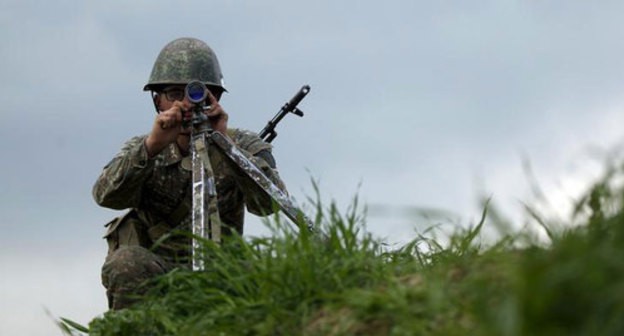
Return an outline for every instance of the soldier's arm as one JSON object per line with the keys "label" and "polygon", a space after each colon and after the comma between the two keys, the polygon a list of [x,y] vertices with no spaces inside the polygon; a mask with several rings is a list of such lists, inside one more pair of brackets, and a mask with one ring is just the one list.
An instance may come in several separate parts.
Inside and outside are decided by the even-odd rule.
{"label": "soldier's arm", "polygon": [[104,167],[103,171],[93,187],[93,196],[96,202],[102,206],[118,210],[123,209],[137,207],[140,203],[142,187],[145,181],[150,175],[154,166],[153,159],[149,158],[144,144],[145,136],[140,136],[133,138],[126,142],[119,153],[115,156],[111,162]]}

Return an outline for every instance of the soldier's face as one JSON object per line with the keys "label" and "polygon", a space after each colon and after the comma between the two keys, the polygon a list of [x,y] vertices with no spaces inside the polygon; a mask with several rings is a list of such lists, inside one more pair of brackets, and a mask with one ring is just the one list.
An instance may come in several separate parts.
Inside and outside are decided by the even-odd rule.
{"label": "soldier's face", "polygon": [[179,101],[183,101],[185,98],[185,87],[181,85],[173,85],[175,86],[171,86],[167,87],[161,91],[161,96],[163,96],[166,100],[170,102]]}
{"label": "soldier's face", "polygon": [[[162,111],[166,110],[172,106],[175,101],[179,101],[189,103],[186,97],[185,92],[186,85],[172,85],[165,88],[158,92],[158,97],[160,98],[160,102],[157,102],[160,110]],[[217,101],[219,101],[222,93],[220,90],[215,90],[208,88]],[[163,104],[162,106],[159,104]]]}
{"label": "soldier's face", "polygon": [[[176,102],[182,102],[183,110],[182,118],[185,120],[190,121],[192,117],[191,107],[194,105],[189,102],[185,94],[185,85],[172,85],[158,91],[156,96],[154,97],[156,106],[160,112],[170,110]],[[190,135],[192,126],[189,122],[187,127],[181,130],[180,135]]]}
{"label": "soldier's face", "polygon": [[187,99],[185,96],[185,86],[181,85],[173,85],[165,88],[159,91],[157,97],[157,102],[156,102],[158,106],[160,111],[164,111],[172,107],[175,101],[186,102],[188,103]]}

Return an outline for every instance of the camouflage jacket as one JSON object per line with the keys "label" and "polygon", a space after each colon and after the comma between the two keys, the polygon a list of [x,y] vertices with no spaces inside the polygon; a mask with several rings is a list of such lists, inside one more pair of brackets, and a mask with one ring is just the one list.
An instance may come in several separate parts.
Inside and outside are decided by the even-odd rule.
{"label": "camouflage jacket", "polygon": [[[122,149],[104,169],[93,189],[93,196],[99,205],[113,209],[133,209],[141,223],[151,243],[155,242],[164,234],[173,229],[191,230],[191,183],[192,179],[190,155],[184,156],[174,142],[154,157],[149,159],[143,142],[147,135],[132,138],[126,142]],[[243,234],[244,210],[245,204],[250,212],[259,215],[267,215],[274,211],[272,201],[225,159],[215,146],[211,146],[209,152],[210,161],[215,175],[219,213],[224,227],[222,232],[226,235],[233,230]],[[285,190],[284,185],[279,176],[271,152],[272,146],[252,132],[236,129],[229,129],[228,134],[240,150],[258,166],[276,185]],[[109,232],[115,228],[109,226]]]}

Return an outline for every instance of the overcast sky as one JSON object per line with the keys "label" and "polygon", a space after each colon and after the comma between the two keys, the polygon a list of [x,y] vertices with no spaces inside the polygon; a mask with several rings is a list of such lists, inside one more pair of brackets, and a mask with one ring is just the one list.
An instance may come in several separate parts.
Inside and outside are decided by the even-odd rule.
{"label": "overcast sky", "polygon": [[[356,194],[371,208],[368,229],[391,242],[406,241],[422,228],[417,220],[398,215],[385,218],[372,209],[414,207],[449,210],[461,224],[469,224],[478,218],[477,195],[486,194],[512,214],[531,196],[521,162],[528,159],[539,182],[556,208],[563,209],[599,171],[600,164],[590,158],[588,147],[606,151],[621,143],[624,120],[624,20],[623,1],[384,1],[168,1],[146,0],[122,1],[0,0],[0,111],[2,117],[0,193],[0,335],[60,335],[45,311],[84,323],[107,310],[104,292],[98,273],[106,252],[102,225],[120,213],[100,208],[92,201],[91,188],[102,168],[130,136],[149,132],[154,114],[149,94],[141,91],[160,48],[175,38],[189,36],[205,40],[218,54],[229,92],[221,101],[230,116],[230,125],[258,131],[304,83],[313,88],[300,107],[306,114],[304,118],[289,117],[279,126],[274,152],[283,178],[294,196],[304,203],[307,195],[313,194],[310,178],[318,179],[324,201],[334,199],[344,208]],[[248,235],[266,234],[258,220],[249,219],[246,231]]]}

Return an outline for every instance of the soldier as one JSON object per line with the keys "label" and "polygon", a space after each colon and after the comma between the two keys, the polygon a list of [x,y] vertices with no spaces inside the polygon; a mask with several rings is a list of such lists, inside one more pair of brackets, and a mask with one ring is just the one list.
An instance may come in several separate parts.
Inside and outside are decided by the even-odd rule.
{"label": "soldier", "polygon": [[[151,91],[157,114],[150,133],[129,139],[116,156],[104,168],[93,189],[93,196],[99,205],[113,209],[130,209],[127,213],[107,224],[106,238],[109,246],[109,251],[102,269],[102,282],[106,289],[110,309],[121,309],[132,305],[145,290],[141,284],[155,276],[164,274],[177,267],[190,267],[190,252],[191,242],[188,236],[172,235],[173,230],[191,230],[191,162],[189,151],[191,128],[183,126],[183,120],[190,118],[192,105],[185,96],[185,84],[198,79],[208,87],[211,108],[206,112],[213,130],[228,136],[246,156],[252,160],[276,185],[285,190],[277,172],[270,145],[252,132],[228,127],[228,115],[219,103],[221,95],[226,92],[220,67],[216,55],[205,42],[191,38],[179,38],[164,47],[157,58],[144,91]],[[224,159],[223,155],[211,146],[209,156],[215,176],[219,212],[225,237],[233,232],[243,234],[244,207],[256,215],[268,215],[274,211],[271,199],[259,190]]]}

